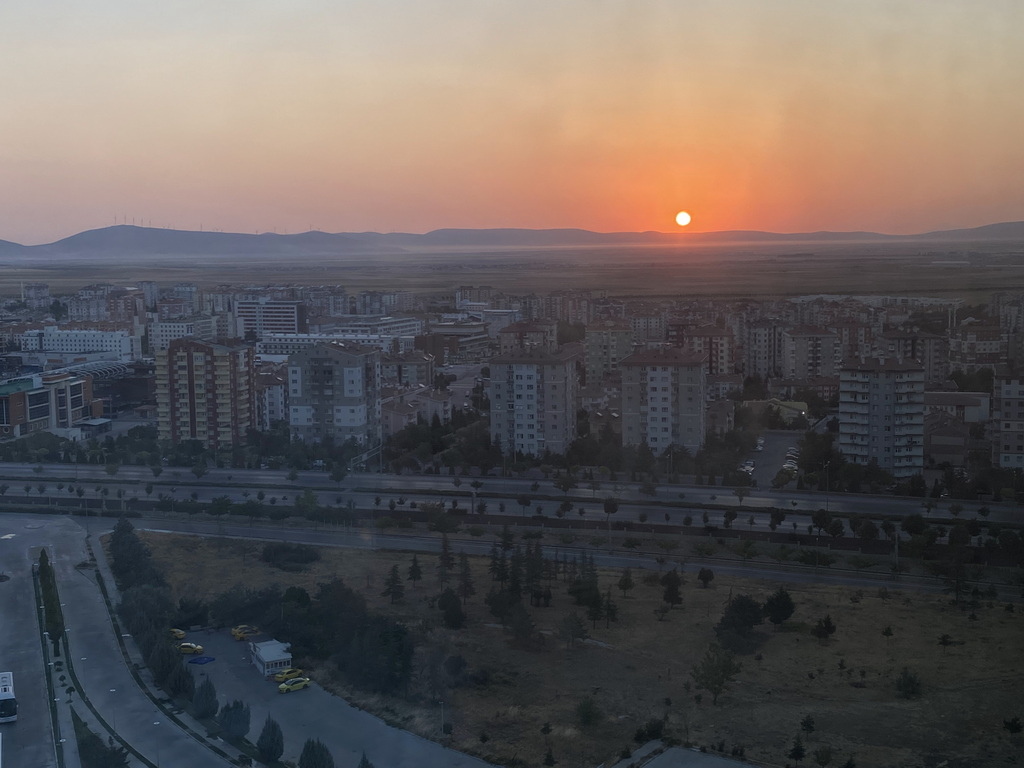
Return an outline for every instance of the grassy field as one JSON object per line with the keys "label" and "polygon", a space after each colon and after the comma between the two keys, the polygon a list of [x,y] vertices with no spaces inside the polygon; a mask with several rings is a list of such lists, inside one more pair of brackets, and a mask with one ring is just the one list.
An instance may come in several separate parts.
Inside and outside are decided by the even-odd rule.
{"label": "grassy field", "polygon": [[[404,576],[411,554],[323,548],[321,560],[304,573],[284,573],[260,562],[258,543],[145,533],[144,537],[176,593],[212,597],[232,584],[302,586],[313,593],[317,583],[336,577],[364,593],[371,606],[405,620],[419,637],[416,690],[411,701],[386,700],[346,689],[328,667],[314,668],[314,677],[336,692],[402,726],[436,739],[440,733],[440,715],[428,683],[445,657],[461,653],[472,672],[490,671],[489,684],[457,687],[444,693],[446,718],[454,724],[451,745],[501,763],[540,766],[548,746],[561,766],[591,766],[612,760],[633,743],[634,730],[651,718],[667,718],[666,733],[699,746],[724,744],[726,754],[742,746],[747,759],[781,766],[805,715],[814,717],[814,731],[802,734],[811,766],[814,749],[828,745],[838,767],[852,754],[858,766],[985,766],[1022,764],[1023,739],[1004,730],[1003,721],[1024,714],[1022,647],[1024,620],[1021,608],[983,602],[969,609],[952,605],[948,597],[905,592],[790,585],[797,612],[778,632],[766,622],[759,654],[740,657],[742,669],[715,707],[706,691],[698,704],[689,673],[714,638],[713,629],[731,595],[750,594],[761,602],[780,584],[717,576],[705,590],[687,568],[682,604],[660,622],[654,612],[661,603],[661,587],[643,583],[644,572],[633,572],[637,587],[625,598],[615,589],[619,621],[589,628],[591,639],[571,650],[556,637],[557,624],[573,607],[561,581],[552,584],[552,607],[529,609],[544,642],[537,649],[516,648],[482,603],[490,584],[486,558],[472,558],[477,594],[467,603],[468,626],[457,632],[445,630],[429,599],[437,594],[433,554],[420,555],[425,578],[394,606],[380,594],[386,572],[396,563]],[[922,692],[918,699],[898,699],[894,681],[905,666],[920,676]],[[584,697],[591,697],[604,716],[598,724],[582,728],[575,710]],[[827,613],[839,629],[826,644],[813,639],[808,630]],[[620,572],[601,572],[602,587],[617,584]]]}
{"label": "grassy field", "polygon": [[616,295],[780,296],[825,293],[984,296],[993,291],[1024,289],[1024,243],[939,243],[923,241],[898,243],[846,242],[735,243],[726,245],[581,247],[429,251],[364,255],[298,255],[287,258],[175,255],[97,258],[74,255],[44,260],[7,259],[0,282],[0,295],[16,296],[22,282],[46,281],[54,294],[73,291],[88,283],[105,282],[128,286],[142,279],[166,284],[186,280],[207,288],[220,284],[251,285],[344,285],[348,291],[401,289],[420,294],[451,294],[458,285],[490,285],[512,294],[576,289],[612,292]]}

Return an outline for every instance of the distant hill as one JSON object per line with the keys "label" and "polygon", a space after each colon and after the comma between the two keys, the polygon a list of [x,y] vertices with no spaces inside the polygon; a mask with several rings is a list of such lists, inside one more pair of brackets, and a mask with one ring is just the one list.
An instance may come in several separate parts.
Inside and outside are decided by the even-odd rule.
{"label": "distant hill", "polygon": [[402,233],[330,233],[314,231],[290,235],[184,231],[121,225],[86,231],[49,244],[30,246],[0,240],[0,257],[76,257],[132,255],[254,256],[325,255],[369,255],[386,252],[394,254],[417,249],[487,249],[621,245],[668,244],[684,245],[770,242],[852,242],[863,241],[902,242],[918,240],[958,242],[971,241],[1024,241],[1024,222],[1004,222],[974,228],[931,232],[913,235],[891,235],[869,232],[839,232],[779,233],[756,231],[676,232],[624,232],[602,233],[579,229],[439,229],[424,234]]}
{"label": "distant hill", "polygon": [[32,246],[32,250],[60,254],[117,253],[199,255],[286,255],[290,253],[328,253],[369,249],[373,247],[353,236],[313,232],[292,235],[258,234],[188,231],[119,225],[100,229],[86,231],[46,245]]}

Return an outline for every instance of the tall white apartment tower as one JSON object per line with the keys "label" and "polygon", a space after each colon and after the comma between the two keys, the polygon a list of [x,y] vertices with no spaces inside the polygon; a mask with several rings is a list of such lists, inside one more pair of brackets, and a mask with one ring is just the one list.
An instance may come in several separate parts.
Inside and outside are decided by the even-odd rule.
{"label": "tall white apartment tower", "polygon": [[656,456],[672,445],[684,447],[694,454],[703,444],[706,430],[705,415],[707,354],[672,347],[637,351],[621,361],[619,366],[622,371],[622,439],[624,445],[647,445]]}
{"label": "tall white apartment tower", "polygon": [[490,428],[492,440],[507,455],[518,453],[540,457],[545,451],[564,454],[576,436],[576,414],[579,402],[579,386],[576,368],[578,353],[568,348],[556,351],[533,348],[499,355],[490,360]]}
{"label": "tall white apartment tower", "polygon": [[321,442],[329,438],[338,445],[352,438],[361,445],[374,446],[381,440],[381,399],[380,395],[381,353],[378,349],[350,342],[335,341],[307,347],[290,356],[288,362],[288,379],[289,425],[292,436],[304,442]]}
{"label": "tall white apartment tower", "polygon": [[920,473],[923,467],[924,399],[924,368],[918,361],[887,357],[866,357],[848,359],[840,369],[839,449],[850,463],[866,464],[873,460],[883,469],[898,477],[907,477]]}

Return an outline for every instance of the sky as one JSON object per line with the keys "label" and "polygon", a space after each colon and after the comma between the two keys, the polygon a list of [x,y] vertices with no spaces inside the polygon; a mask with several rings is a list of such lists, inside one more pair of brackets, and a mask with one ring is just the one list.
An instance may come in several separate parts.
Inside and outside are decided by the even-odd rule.
{"label": "sky", "polygon": [[849,231],[911,233],[1024,220],[1024,2],[1012,0],[368,0],[5,0],[0,5],[0,238],[32,245],[115,223],[231,231],[422,232],[445,227],[576,227],[600,231],[676,231],[675,212],[689,210],[692,230]]}

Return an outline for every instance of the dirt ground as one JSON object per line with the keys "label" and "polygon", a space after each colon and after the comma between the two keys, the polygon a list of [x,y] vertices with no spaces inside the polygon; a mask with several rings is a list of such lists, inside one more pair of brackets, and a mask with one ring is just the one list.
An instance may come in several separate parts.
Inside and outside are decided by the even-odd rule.
{"label": "dirt ground", "polygon": [[[419,555],[425,578],[393,606],[381,594],[385,574],[397,563],[404,577],[412,554],[323,548],[321,560],[303,573],[284,573],[259,561],[260,543],[145,533],[144,537],[176,593],[210,598],[233,584],[303,586],[312,593],[318,583],[337,577],[364,593],[372,607],[405,620],[419,635],[417,691],[412,701],[387,700],[346,689],[329,668],[314,669],[314,676],[357,704],[401,726],[433,738],[439,737],[437,694],[428,690],[429,671],[450,655],[462,654],[470,672],[491,671],[486,687],[465,685],[444,692],[446,719],[454,724],[450,745],[506,765],[540,766],[548,747],[561,766],[588,766],[611,762],[633,743],[634,731],[649,719],[666,717],[666,734],[697,746],[743,748],[747,760],[782,766],[795,736],[801,733],[810,765],[819,746],[832,747],[832,765],[841,765],[852,755],[858,766],[986,766],[1023,764],[1024,740],[1002,728],[1004,720],[1024,715],[1024,608],[984,602],[969,608],[953,606],[948,597],[906,592],[789,585],[797,612],[778,632],[766,622],[759,654],[739,657],[743,668],[715,706],[691,684],[690,673],[714,638],[713,629],[731,595],[749,594],[761,602],[781,584],[718,576],[705,590],[687,568],[682,603],[662,622],[655,616],[663,588],[643,582],[644,572],[634,572],[635,587],[626,598],[613,588],[620,618],[609,626],[587,623],[591,638],[572,650],[556,637],[557,624],[574,607],[562,581],[552,582],[552,607],[529,609],[544,642],[538,649],[515,648],[482,601],[490,586],[486,558],[472,558],[476,594],[467,602],[467,627],[457,632],[445,630],[428,600],[437,594],[434,554]],[[896,697],[895,680],[904,666],[921,676],[922,695],[909,700]],[[591,697],[604,716],[598,724],[582,728],[575,711],[583,697]],[[839,629],[826,644],[814,639],[808,630],[827,613]],[[617,584],[620,571],[601,571],[602,589]],[[801,732],[801,722],[807,714],[814,718],[814,732]],[[948,634],[949,646],[937,641]]]}

